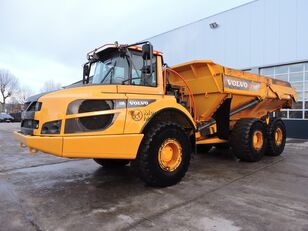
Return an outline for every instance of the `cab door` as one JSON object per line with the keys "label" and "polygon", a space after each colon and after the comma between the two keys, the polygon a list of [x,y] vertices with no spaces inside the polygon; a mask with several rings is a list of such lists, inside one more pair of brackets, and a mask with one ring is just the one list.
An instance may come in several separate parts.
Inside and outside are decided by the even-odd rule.
{"label": "cab door", "polygon": [[144,65],[145,65],[140,52],[136,52],[132,54],[132,58],[134,62],[134,65],[130,65],[130,75],[131,80],[125,85],[118,85],[118,93],[125,93],[127,98],[127,106],[126,119],[125,124],[124,133],[139,133],[143,126],[146,122],[156,110],[154,105],[158,100],[162,99],[164,95],[163,91],[162,70],[162,64],[161,56],[154,56],[153,67],[153,71],[152,75],[145,76],[146,73],[143,73]]}

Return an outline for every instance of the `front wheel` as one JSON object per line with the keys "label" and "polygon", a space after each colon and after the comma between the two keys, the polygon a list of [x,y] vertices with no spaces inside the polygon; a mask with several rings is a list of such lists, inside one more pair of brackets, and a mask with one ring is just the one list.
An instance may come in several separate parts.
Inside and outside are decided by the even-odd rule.
{"label": "front wheel", "polygon": [[191,155],[191,146],[189,138],[184,129],[175,123],[166,122],[152,126],[145,135],[141,144],[137,158],[131,166],[137,166],[137,172],[142,180],[146,182],[149,185],[159,187],[164,187],[176,184],[183,178],[189,166]]}

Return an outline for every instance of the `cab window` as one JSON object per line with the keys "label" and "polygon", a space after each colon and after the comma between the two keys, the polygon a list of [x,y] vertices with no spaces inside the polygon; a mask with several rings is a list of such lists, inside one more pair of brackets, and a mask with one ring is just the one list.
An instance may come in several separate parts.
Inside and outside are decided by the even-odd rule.
{"label": "cab window", "polygon": [[101,84],[106,85],[111,84],[134,85],[149,86],[153,87],[156,86],[156,57],[154,56],[152,60],[152,69],[149,60],[143,60],[140,52],[132,51],[128,52],[131,53],[123,55],[116,51],[105,56],[91,65],[90,74],[91,79],[92,77],[92,84]]}

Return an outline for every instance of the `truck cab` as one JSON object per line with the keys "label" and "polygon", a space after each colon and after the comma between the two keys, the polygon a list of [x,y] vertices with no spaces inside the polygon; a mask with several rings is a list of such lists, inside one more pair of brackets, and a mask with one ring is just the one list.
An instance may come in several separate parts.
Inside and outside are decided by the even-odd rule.
{"label": "truck cab", "polygon": [[62,157],[75,158],[92,158],[104,165],[112,165],[116,162],[135,160],[145,132],[154,122],[154,118],[173,116],[177,120],[181,120],[190,131],[190,136],[193,136],[194,122],[188,110],[183,105],[179,104],[174,96],[165,94],[163,79],[163,60],[161,52],[153,51],[151,44],[145,43],[143,47],[135,45],[108,45],[87,53],[88,62],[84,66],[83,86],[73,86],[57,91],[40,94],[29,98],[25,104],[25,108],[22,114],[21,130],[16,133],[16,137],[24,147],[29,147],[30,151],[34,153],[40,151]]}

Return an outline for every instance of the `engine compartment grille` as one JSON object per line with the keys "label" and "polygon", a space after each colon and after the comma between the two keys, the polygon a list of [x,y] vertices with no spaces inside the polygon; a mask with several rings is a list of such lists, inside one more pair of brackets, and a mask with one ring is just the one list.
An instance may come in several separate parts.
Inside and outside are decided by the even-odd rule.
{"label": "engine compartment grille", "polygon": [[42,103],[35,101],[31,101],[33,102],[26,102],[24,105],[24,110],[21,115],[21,133],[28,135],[33,135],[33,130],[38,128],[39,124],[39,121],[34,119],[35,115],[35,112],[41,110]]}

